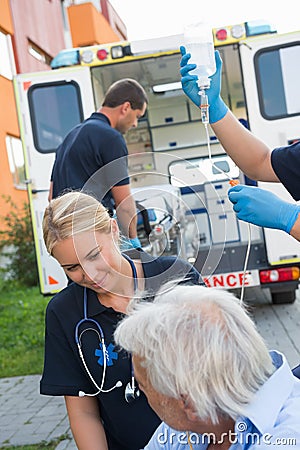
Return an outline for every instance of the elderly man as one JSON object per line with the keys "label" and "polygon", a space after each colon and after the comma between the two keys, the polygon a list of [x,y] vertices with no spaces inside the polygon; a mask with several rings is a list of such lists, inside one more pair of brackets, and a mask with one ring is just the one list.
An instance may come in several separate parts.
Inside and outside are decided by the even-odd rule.
{"label": "elderly man", "polygon": [[134,373],[140,388],[146,395],[150,404],[163,421],[145,449],[149,450],[168,449],[176,450],[201,449],[268,449],[283,445],[285,449],[300,449],[300,381],[294,377],[283,355],[275,351],[269,352],[264,342],[246,311],[236,298],[230,292],[199,286],[178,286],[165,286],[152,302],[142,302],[132,307],[127,318],[120,323],[115,333],[116,342],[133,355]]}

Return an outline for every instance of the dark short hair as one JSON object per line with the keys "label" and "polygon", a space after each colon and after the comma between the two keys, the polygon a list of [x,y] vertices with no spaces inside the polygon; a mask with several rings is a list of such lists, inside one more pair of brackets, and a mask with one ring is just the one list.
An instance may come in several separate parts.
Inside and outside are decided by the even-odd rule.
{"label": "dark short hair", "polygon": [[107,92],[103,101],[102,106],[114,108],[128,101],[130,104],[132,109],[142,109],[145,103],[148,104],[148,100],[147,95],[144,89],[137,81],[133,79],[128,78],[126,79],[122,79],[117,81],[110,86]]}

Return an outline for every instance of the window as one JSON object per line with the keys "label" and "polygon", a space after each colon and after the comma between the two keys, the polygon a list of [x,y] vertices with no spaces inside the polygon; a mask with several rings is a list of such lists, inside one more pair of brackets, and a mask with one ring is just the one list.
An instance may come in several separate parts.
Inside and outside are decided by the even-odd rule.
{"label": "window", "polygon": [[25,189],[26,185],[25,180],[26,180],[25,171],[25,167],[24,158],[21,140],[15,137],[11,136],[6,136],[6,145],[7,151],[10,170],[13,178],[14,186],[20,189]]}
{"label": "window", "polygon": [[293,45],[289,45],[278,47],[274,47],[258,51],[254,59],[255,69],[258,88],[260,109],[263,117],[268,120],[273,120],[286,117],[300,115],[300,94],[299,83],[300,61],[300,43],[293,43]]}
{"label": "window", "polygon": [[0,52],[1,56],[0,61],[0,75],[1,75],[11,80],[13,76],[15,73],[15,67],[13,54],[11,40],[11,36],[0,31]]}
{"label": "window", "polygon": [[28,93],[29,106],[32,126],[34,143],[37,150],[42,153],[50,153],[55,151],[66,135],[72,128],[83,120],[83,113],[79,85],[74,81],[59,81],[59,82],[36,84],[29,88]]}
{"label": "window", "polygon": [[50,65],[52,58],[45,52],[39,47],[32,42],[30,41],[28,41],[28,50],[31,56],[32,56],[39,61],[44,63],[50,66]]}

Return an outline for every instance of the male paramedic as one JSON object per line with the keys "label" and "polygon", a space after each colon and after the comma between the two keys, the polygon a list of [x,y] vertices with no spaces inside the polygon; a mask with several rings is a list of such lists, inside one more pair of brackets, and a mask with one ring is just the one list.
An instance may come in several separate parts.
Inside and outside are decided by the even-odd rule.
{"label": "male paramedic", "polygon": [[[224,102],[220,95],[221,89],[222,62],[219,52],[215,51],[216,66],[217,70],[211,77],[211,86],[205,91],[208,97],[210,125],[224,149],[241,170],[251,179],[270,182],[281,182],[296,201],[300,200],[300,141],[288,146],[276,148],[272,151],[269,147],[256,137],[239,122]],[[237,185],[228,190],[228,196],[239,219],[264,227],[283,230],[300,241],[300,219],[299,215],[300,207],[295,203],[289,203],[270,192],[253,186]],[[197,66],[188,62],[191,56],[182,45],[180,48],[182,56],[180,65],[181,81],[183,90],[189,99],[199,107],[200,103],[199,89],[196,81],[198,76],[188,73]]]}
{"label": "male paramedic", "polygon": [[130,128],[137,126],[139,118],[144,115],[148,102],[147,95],[143,88],[137,81],[128,78],[119,80],[112,84],[107,91],[100,109],[70,131],[56,151],[56,157],[52,172],[50,187],[49,201],[68,190],[81,190],[93,195],[105,206],[112,215],[116,212],[119,225],[123,235],[128,238],[132,247],[141,247],[140,242],[137,236],[137,226],[136,205],[130,189],[130,182],[128,174],[128,152],[125,140],[123,136]]}

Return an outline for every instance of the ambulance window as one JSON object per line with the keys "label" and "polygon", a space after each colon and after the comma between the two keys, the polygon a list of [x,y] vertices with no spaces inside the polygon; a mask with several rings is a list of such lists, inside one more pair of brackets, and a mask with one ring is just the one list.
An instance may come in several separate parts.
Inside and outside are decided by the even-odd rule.
{"label": "ambulance window", "polygon": [[59,82],[36,84],[29,88],[28,93],[29,106],[33,133],[33,137],[36,150],[41,153],[49,153],[54,152],[71,128],[72,128],[83,120],[83,111],[79,87],[77,83],[73,81],[59,81]]}
{"label": "ambulance window", "polygon": [[268,120],[273,120],[286,117],[300,115],[300,93],[299,86],[300,58],[300,44],[294,44],[278,47],[273,47],[259,51],[255,56],[254,60],[258,89],[260,110],[263,117]]}

